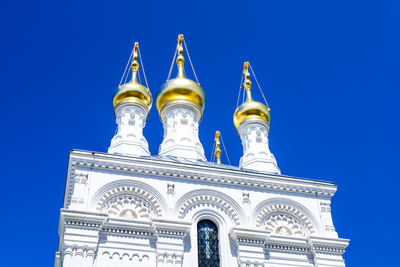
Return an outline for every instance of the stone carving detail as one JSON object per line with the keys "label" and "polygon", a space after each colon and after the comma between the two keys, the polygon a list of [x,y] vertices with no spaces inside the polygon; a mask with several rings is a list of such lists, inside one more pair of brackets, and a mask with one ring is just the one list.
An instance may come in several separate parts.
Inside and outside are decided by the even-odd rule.
{"label": "stone carving detail", "polygon": [[65,267],[86,266],[92,266],[94,260],[95,252],[93,249],[82,247],[68,247],[64,249],[62,257],[63,257],[63,262],[62,266]]}
{"label": "stone carving detail", "polygon": [[266,219],[263,225],[264,229],[269,231],[273,234],[292,236],[306,237],[307,235],[307,231],[305,226],[299,221],[294,217],[289,215],[283,214],[278,215],[277,213],[277,215],[273,215],[267,218]]}
{"label": "stone carving detail", "polygon": [[149,266],[149,256],[145,254],[141,255],[134,253],[135,254],[124,252],[124,253],[104,251],[101,256],[101,262],[100,266],[138,266],[142,267]]}
{"label": "stone carving detail", "polygon": [[321,211],[323,223],[324,223],[324,228],[325,232],[329,232],[336,233],[335,228],[333,225],[332,219],[331,216],[331,209],[330,202],[321,201],[320,204]]}
{"label": "stone carving detail", "polygon": [[251,204],[250,199],[250,193],[244,193],[242,194],[243,198],[243,204]]}
{"label": "stone carving detail", "polygon": [[[315,196],[316,195],[331,198],[335,193],[337,189],[333,186],[328,186],[324,185],[299,183],[289,185],[278,180],[271,180],[267,178],[262,180],[254,180],[248,178],[253,178],[258,174],[253,174],[249,173],[248,176],[242,176],[224,175],[216,174],[213,169],[208,169],[208,175],[201,174],[201,175],[195,173],[189,169],[187,170],[175,170],[172,163],[167,166],[159,166],[155,167],[151,166],[144,168],[143,165],[125,161],[123,162],[111,161],[107,161],[105,157],[99,157],[98,155],[94,163],[92,156],[86,156],[78,159],[76,158],[71,158],[71,174],[78,166],[80,167],[93,168],[101,170],[114,170],[120,172],[135,174],[139,174],[154,173],[165,177],[176,176],[190,180],[201,181],[206,180],[214,184],[230,185],[240,183],[246,188],[260,188],[277,191],[294,193],[298,193]],[[67,201],[69,202],[72,190],[67,191],[68,197]]]}
{"label": "stone carving detail", "polygon": [[168,253],[164,252],[166,253],[160,254],[157,257],[158,266],[182,266],[182,255],[178,255],[174,253]]}
{"label": "stone carving detail", "polygon": [[331,212],[331,210],[330,203],[326,203],[322,202],[320,203],[321,207],[321,212]]}
{"label": "stone carving detail", "polygon": [[180,107],[181,108],[172,108],[166,112],[166,113],[163,117],[164,137],[159,149],[159,155],[165,156],[169,155],[171,156],[187,158],[199,160],[206,160],[204,154],[204,150],[198,136],[199,124],[197,115],[192,109]]}
{"label": "stone carving detail", "polygon": [[73,208],[77,206],[78,205],[82,205],[86,203],[87,188],[88,174],[80,173],[76,173],[73,180],[74,181],[73,190],[73,194],[71,200],[71,204]]}
{"label": "stone carving detail", "polygon": [[179,218],[184,218],[189,211],[194,208],[199,207],[210,205],[211,205],[222,210],[233,220],[236,225],[240,225],[240,217],[238,213],[235,208],[234,208],[227,202],[215,196],[207,195],[199,195],[191,198],[184,202],[181,206],[178,213],[179,213]]}
{"label": "stone carving detail", "polygon": [[[296,207],[296,205],[292,205],[286,201],[282,200],[282,203],[276,203],[280,200],[271,200],[271,203],[267,204],[263,207],[256,209],[257,212],[256,217],[256,227],[263,227],[269,219],[273,216],[280,215],[284,217],[279,218],[281,223],[285,216],[287,218],[286,220],[290,219],[295,223],[302,227],[302,231],[307,233],[311,235],[317,233],[316,225],[315,224],[313,219],[313,221],[303,212],[301,208]],[[274,217],[274,221],[279,217]]]}
{"label": "stone carving detail", "polygon": [[168,182],[167,187],[167,195],[174,195],[175,193],[175,184],[169,184]]}
{"label": "stone carving detail", "polygon": [[[136,216],[146,218],[150,217],[146,215],[146,213],[153,214],[159,217],[162,216],[162,209],[160,204],[155,197],[148,192],[140,188],[129,186],[121,186],[110,190],[101,196],[96,205],[97,210],[103,210],[111,212],[111,214],[118,214],[118,216]],[[132,214],[130,211],[127,210],[132,210]]]}
{"label": "stone carving detail", "polygon": [[125,219],[150,218],[151,214],[150,208],[146,207],[147,203],[136,197],[128,196],[120,197],[116,198],[105,205],[105,208],[110,215],[120,217]]}

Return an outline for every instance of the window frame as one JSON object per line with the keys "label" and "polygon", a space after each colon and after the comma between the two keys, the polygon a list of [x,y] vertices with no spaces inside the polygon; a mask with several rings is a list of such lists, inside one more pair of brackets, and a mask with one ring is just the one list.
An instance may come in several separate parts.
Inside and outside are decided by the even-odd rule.
{"label": "window frame", "polygon": [[197,251],[197,266],[199,266],[200,267],[199,262],[199,224],[203,222],[208,222],[212,223],[215,227],[217,234],[216,240],[217,242],[217,246],[218,252],[217,250],[218,260],[218,266],[221,267],[221,263],[220,246],[220,230],[218,227],[218,225],[214,220],[208,219],[203,218],[203,219],[197,221],[196,225],[196,229]]}
{"label": "window frame", "polygon": [[[230,252],[230,242],[229,233],[226,228],[232,226],[225,220],[229,219],[222,215],[216,210],[209,208],[199,210],[193,214],[191,219],[192,225],[190,232],[190,247],[191,245],[190,254],[190,266],[198,266],[198,251],[197,228],[197,224],[202,220],[209,220],[213,222],[217,227],[218,231],[219,247],[219,252],[220,266],[224,266],[231,261],[228,255]],[[184,266],[188,266],[185,263]]]}

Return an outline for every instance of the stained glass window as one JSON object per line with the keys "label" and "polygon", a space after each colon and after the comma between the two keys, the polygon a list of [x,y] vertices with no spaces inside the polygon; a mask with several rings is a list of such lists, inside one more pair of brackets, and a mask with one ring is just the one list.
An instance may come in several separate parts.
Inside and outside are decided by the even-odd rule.
{"label": "stained glass window", "polygon": [[208,220],[203,220],[198,223],[197,227],[198,237],[198,267],[219,267],[220,265],[219,257],[218,230],[216,225],[212,221]]}

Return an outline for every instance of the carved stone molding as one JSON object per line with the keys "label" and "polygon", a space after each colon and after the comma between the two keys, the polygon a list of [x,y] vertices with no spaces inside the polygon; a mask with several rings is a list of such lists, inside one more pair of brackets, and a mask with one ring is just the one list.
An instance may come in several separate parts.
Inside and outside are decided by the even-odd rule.
{"label": "carved stone molding", "polygon": [[154,198],[146,191],[140,188],[135,187],[131,186],[120,186],[122,187],[117,187],[105,193],[99,200],[96,206],[97,210],[101,211],[104,210],[112,211],[113,210],[116,212],[123,207],[122,203],[136,203],[133,205],[137,205],[141,204],[144,209],[153,211],[157,216],[162,216],[162,210],[160,205],[155,198]]}
{"label": "carved stone molding", "polygon": [[127,195],[129,196],[120,196],[116,198],[113,202],[111,198],[108,205],[103,208],[107,211],[110,216],[114,216],[119,217],[125,219],[149,218],[151,217],[154,211],[149,208],[147,203],[142,200],[142,199],[134,197]]}
{"label": "carved stone molding", "polygon": [[245,221],[246,221],[245,213],[235,200],[224,194],[220,192],[213,190],[204,190],[200,189],[189,192],[184,195],[176,202],[174,210],[177,212],[179,218],[185,218],[186,214],[192,209],[208,205],[212,205],[222,210],[231,218],[235,225],[239,225]]}
{"label": "carved stone molding", "polygon": [[269,216],[261,227],[270,232],[276,234],[280,235],[293,236],[297,236],[304,237],[308,235],[308,232],[305,225],[294,217],[287,214],[276,214]]}
{"label": "carved stone molding", "polygon": [[216,168],[212,166],[198,165],[192,165],[182,164],[178,162],[163,161],[159,159],[145,158],[141,158],[113,155],[95,152],[73,151],[71,153],[69,166],[68,179],[65,197],[65,207],[69,206],[71,200],[72,188],[72,181],[76,168],[87,168],[119,172],[140,174],[164,177],[170,177],[188,180],[199,181],[214,184],[222,184],[234,186],[258,188],[264,190],[279,191],[304,195],[311,195],[331,198],[336,191],[336,186],[331,183],[308,180],[264,173],[244,172],[238,169],[233,169]]}
{"label": "carved stone molding", "polygon": [[319,226],[317,222],[312,213],[300,204],[288,199],[280,198],[273,198],[264,201],[257,206],[254,210],[253,216],[256,220],[256,227],[263,227],[268,220],[273,216],[278,215],[283,215],[289,218],[294,219],[297,224],[304,226],[308,233],[312,235],[320,232]]}
{"label": "carved stone molding", "polygon": [[159,217],[163,215],[168,207],[162,194],[148,184],[133,180],[119,180],[106,184],[95,193],[91,201],[91,205],[100,211],[103,210],[108,210],[113,207],[118,207],[118,203],[141,203],[145,208],[149,210],[150,214],[153,214]]}

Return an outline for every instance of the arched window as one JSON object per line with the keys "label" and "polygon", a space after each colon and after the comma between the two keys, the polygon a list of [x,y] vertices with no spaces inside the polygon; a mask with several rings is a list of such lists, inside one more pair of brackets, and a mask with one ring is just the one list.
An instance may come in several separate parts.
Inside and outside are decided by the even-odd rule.
{"label": "arched window", "polygon": [[198,248],[198,267],[219,267],[220,265],[219,254],[218,229],[216,225],[212,221],[208,220],[202,220],[197,224]]}

